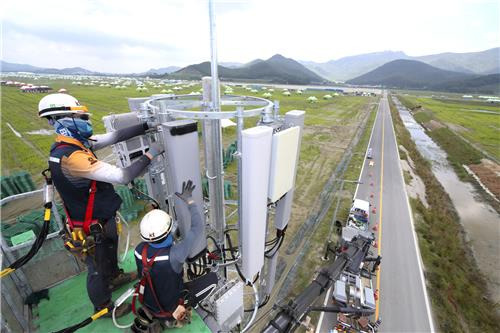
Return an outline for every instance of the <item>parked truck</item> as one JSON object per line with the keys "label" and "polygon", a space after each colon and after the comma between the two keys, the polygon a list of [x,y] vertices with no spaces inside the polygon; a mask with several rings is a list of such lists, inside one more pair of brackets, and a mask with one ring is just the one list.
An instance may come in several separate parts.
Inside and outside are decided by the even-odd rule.
{"label": "parked truck", "polygon": [[370,205],[368,201],[363,200],[359,199],[354,199],[348,218],[348,226],[352,226],[357,228],[361,230],[367,230],[369,222],[369,209]]}

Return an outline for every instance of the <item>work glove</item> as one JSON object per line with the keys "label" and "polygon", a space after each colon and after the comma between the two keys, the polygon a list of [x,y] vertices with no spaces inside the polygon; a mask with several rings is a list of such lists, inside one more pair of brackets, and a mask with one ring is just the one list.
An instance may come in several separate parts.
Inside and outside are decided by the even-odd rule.
{"label": "work glove", "polygon": [[188,179],[187,183],[183,181],[182,188],[182,193],[180,193],[176,192],[175,194],[188,205],[189,205],[195,202],[194,201],[192,197],[193,190],[195,189],[195,185],[193,185],[192,181]]}
{"label": "work glove", "polygon": [[164,151],[163,147],[157,143],[152,143],[149,145],[149,149],[148,152],[152,157],[153,158],[163,153]]}

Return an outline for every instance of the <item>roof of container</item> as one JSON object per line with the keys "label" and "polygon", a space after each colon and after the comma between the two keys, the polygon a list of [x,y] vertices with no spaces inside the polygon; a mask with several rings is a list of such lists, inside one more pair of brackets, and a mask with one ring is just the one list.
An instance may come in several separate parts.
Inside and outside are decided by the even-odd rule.
{"label": "roof of container", "polygon": [[359,199],[355,199],[352,207],[355,208],[363,210],[367,212],[369,211],[369,202],[368,202],[364,200]]}

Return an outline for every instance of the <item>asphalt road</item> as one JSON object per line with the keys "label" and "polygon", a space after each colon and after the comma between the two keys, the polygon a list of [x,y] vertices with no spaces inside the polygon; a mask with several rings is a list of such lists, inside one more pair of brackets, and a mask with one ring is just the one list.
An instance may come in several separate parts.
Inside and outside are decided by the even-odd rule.
{"label": "asphalt road", "polygon": [[[373,250],[374,254],[378,252],[382,257],[382,263],[374,284],[379,291],[376,316],[380,317],[382,323],[379,332],[434,332],[427,293],[424,286],[419,252],[401,170],[395,136],[387,98],[381,99],[369,146],[373,153],[373,160],[365,159],[365,164],[360,176],[361,183],[356,190],[355,198],[366,200],[371,203],[370,219],[371,229],[376,225],[377,248]],[[320,319],[316,332],[327,332],[332,328],[335,316],[331,314],[323,314]],[[331,290],[329,290],[325,299],[325,305],[330,302]]]}

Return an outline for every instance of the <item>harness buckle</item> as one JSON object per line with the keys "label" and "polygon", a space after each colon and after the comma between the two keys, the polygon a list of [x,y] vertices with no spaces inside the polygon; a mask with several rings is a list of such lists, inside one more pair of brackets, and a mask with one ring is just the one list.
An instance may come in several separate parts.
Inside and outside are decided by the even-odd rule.
{"label": "harness buckle", "polygon": [[98,223],[94,223],[89,226],[89,230],[91,235],[93,235],[100,234],[104,232],[103,225],[102,227],[101,223],[97,222]]}

